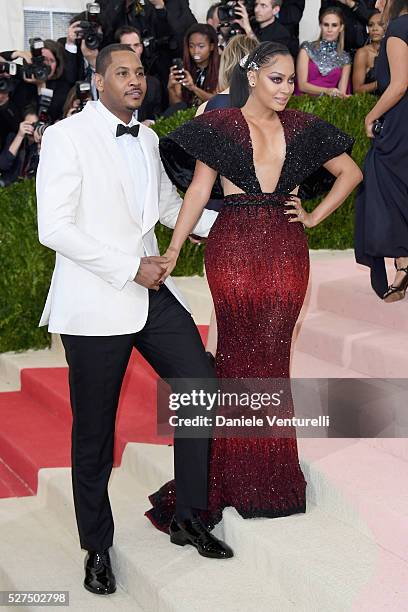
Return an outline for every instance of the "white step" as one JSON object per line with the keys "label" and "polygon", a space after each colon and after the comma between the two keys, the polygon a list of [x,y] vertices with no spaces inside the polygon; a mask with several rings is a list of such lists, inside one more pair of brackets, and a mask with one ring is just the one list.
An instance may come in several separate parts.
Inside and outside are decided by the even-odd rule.
{"label": "white step", "polygon": [[27,368],[40,368],[67,367],[67,364],[64,353],[59,349],[57,343],[56,348],[48,349],[34,350],[18,353],[14,352],[0,353],[0,391],[17,391],[21,389],[21,370]]}
{"label": "white step", "polygon": [[[398,331],[408,333],[407,303],[405,300],[390,304],[383,302],[373,291],[369,283],[369,279],[360,274],[344,278],[321,283],[318,290],[317,305],[320,310],[326,310],[347,318],[355,319]],[[390,269],[390,282],[395,272]]]}
{"label": "white step", "polygon": [[[263,585],[258,577],[239,556],[224,561],[201,558],[192,547],[179,548],[171,544],[168,537],[154,528],[143,515],[149,504],[147,497],[148,490],[137,483],[136,479],[122,468],[114,469],[110,485],[110,494],[115,521],[115,542],[111,554],[117,578],[125,591],[132,596],[143,609],[149,612],[179,612],[184,611],[203,612],[209,609],[231,612],[247,612],[253,604],[261,612],[294,610],[293,602],[282,596],[278,582],[271,580],[269,585]],[[68,469],[49,469],[40,471],[39,498],[46,503],[46,514],[57,517],[66,538],[77,539],[72,502],[70,474]]]}
{"label": "white step", "polygon": [[[397,557],[408,538],[407,526],[395,522],[396,518],[403,520],[404,507],[400,512],[387,507],[388,496],[393,494],[396,507],[408,492],[408,467],[398,460],[385,457],[385,464],[381,452],[368,448],[354,440],[299,440],[299,446],[312,458],[301,460],[308,486],[307,514],[270,520],[264,519],[244,520],[232,509],[225,509],[223,523],[226,540],[232,544],[237,553],[249,558],[256,571],[265,581],[278,574],[281,587],[286,588],[286,597],[290,592],[297,606],[306,601],[311,603],[309,609],[345,610],[364,585],[370,584],[369,593],[374,593],[380,602],[378,590],[369,580],[379,559],[387,571],[408,578],[408,551],[404,560]],[[155,447],[151,445],[128,444],[122,466],[139,480],[143,479],[151,493],[172,476],[172,449],[168,447]],[[329,477],[339,477],[333,467],[340,464],[346,482],[359,483],[358,464],[364,467],[364,492],[366,496],[366,508],[359,500],[342,493],[343,486]],[[367,509],[371,510],[371,500],[380,514],[379,523],[390,518],[398,525],[396,533],[401,539],[400,546],[387,530],[378,534],[380,544],[373,539],[373,531],[378,525],[370,525]],[[394,601],[396,610],[401,603],[402,590],[407,583],[402,581],[393,585],[388,576],[386,584],[382,584],[384,603],[389,599]],[[369,478],[369,464],[376,470],[382,465],[380,486],[376,488],[376,473]],[[387,479],[390,468],[396,475],[396,479]],[[354,480],[349,474],[355,469],[356,473]],[[382,496],[386,498],[382,508]],[[292,579],[296,575],[296,585]]]}
{"label": "white step", "polygon": [[[333,440],[299,440],[303,468],[308,485],[307,513],[276,519],[243,520],[232,508],[224,510],[224,519],[216,528],[216,534],[225,539],[235,548],[235,558],[223,562],[201,558],[190,546],[182,548],[172,546],[167,536],[157,531],[143,515],[149,504],[146,496],[172,476],[172,447],[132,444],[127,446],[121,467],[114,470],[110,485],[110,492],[116,528],[112,557],[120,588],[114,599],[107,598],[106,607],[112,600],[119,610],[141,609],[150,612],[203,612],[209,608],[219,612],[247,612],[255,608],[263,612],[368,610],[403,610],[407,595],[408,561],[396,553],[403,552],[408,535],[401,520],[406,514],[408,478],[397,458],[392,466],[387,456],[363,444],[364,452],[359,441]],[[0,523],[2,533],[6,533],[0,566],[7,568],[5,588],[38,588],[71,590],[72,610],[88,610],[96,598],[82,588],[82,567],[84,552],[79,549],[72,500],[70,469],[59,468],[40,470],[38,497],[0,501]],[[376,525],[371,524],[367,508],[385,528],[379,540],[372,535]],[[399,550],[388,550],[391,529],[395,530],[393,546],[399,541]],[[360,497],[351,494],[357,482],[361,490]],[[57,582],[63,568],[66,581]]]}
{"label": "white step", "polygon": [[[97,596],[86,591],[82,585],[84,574],[83,567],[84,551],[80,550],[78,543],[71,537],[67,537],[66,531],[52,513],[43,507],[39,499],[33,498],[12,498],[0,500],[1,551],[0,576],[0,589],[22,591],[69,591],[69,609],[78,612],[113,612],[117,610],[125,612],[143,612],[136,602],[119,584],[116,592],[108,597]],[[35,611],[42,608],[27,605],[22,609]],[[46,609],[58,609],[49,607]]]}
{"label": "white step", "polygon": [[[301,464],[307,483],[307,504],[314,506],[328,515],[339,520],[368,538],[375,536],[385,549],[408,560],[408,550],[405,545],[408,536],[408,463],[397,457],[390,456],[358,439],[312,439],[298,438],[298,445]],[[138,482],[143,482],[151,493],[172,477],[172,447],[145,444],[128,443],[122,461],[122,468],[132,474]],[[399,530],[396,534],[384,528],[388,518],[394,524],[398,520]],[[371,517],[370,510],[374,503],[379,515]]]}
{"label": "white step", "polygon": [[381,327],[367,322],[354,319],[349,319],[333,313],[320,311],[316,313],[311,317],[305,319],[295,341],[294,350],[304,352],[342,367],[351,369],[374,378],[405,378],[408,371],[408,334]]}
{"label": "white step", "polygon": [[[168,537],[154,529],[142,514],[148,506],[145,490],[137,486],[135,479],[116,470],[111,485],[111,495],[116,524],[115,544],[113,557],[118,576],[124,588],[146,609],[153,612],[189,610],[200,612],[209,608],[221,611],[244,612],[254,608],[265,612],[308,609],[340,611],[346,609],[369,579],[376,561],[377,549],[370,539],[313,507],[307,514],[268,521],[258,519],[244,522],[232,508],[225,511],[223,524],[217,525],[215,533],[230,542],[235,551],[235,558],[224,562],[203,559],[190,547],[173,550]],[[70,483],[68,478],[62,479],[58,477],[47,481],[47,490],[53,496],[70,499]],[[58,504],[58,518],[66,525],[67,513],[73,513],[67,504],[64,516]],[[359,565],[350,578],[349,569],[358,559]],[[197,595],[205,591],[205,599]],[[322,528],[326,538],[321,539]],[[333,548],[338,553],[333,557]]]}

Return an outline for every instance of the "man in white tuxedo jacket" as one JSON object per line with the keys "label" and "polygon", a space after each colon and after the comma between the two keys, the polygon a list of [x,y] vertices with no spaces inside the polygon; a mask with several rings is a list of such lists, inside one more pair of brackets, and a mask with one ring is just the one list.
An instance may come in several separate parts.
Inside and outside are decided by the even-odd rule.
{"label": "man in white tuxedo jacket", "polygon": [[[40,325],[48,324],[48,331],[61,334],[68,363],[73,420],[72,439],[72,476],[75,508],[81,547],[88,550],[84,586],[95,594],[107,594],[115,591],[115,577],[110,564],[109,549],[113,542],[114,527],[107,489],[113,462],[115,420],[121,385],[132,349],[137,348],[162,378],[215,379],[215,375],[187,306],[171,279],[165,279],[165,259],[160,256],[154,230],[157,221],[173,228],[182,202],[160,163],[157,134],[134,119],[132,112],[141,105],[146,88],[143,68],[136,54],[127,45],[109,45],[98,56],[96,82],[101,100],[88,103],[83,111],[48,128],[44,135],[37,178],[39,242],[56,251],[56,264]],[[170,532],[179,543],[191,543],[204,556],[223,558],[233,556],[230,548],[207,531],[197,517],[197,510],[207,508],[208,436],[193,440],[175,436],[175,474],[177,489],[176,513]],[[194,230],[196,234],[206,237],[218,213],[206,210]]]}

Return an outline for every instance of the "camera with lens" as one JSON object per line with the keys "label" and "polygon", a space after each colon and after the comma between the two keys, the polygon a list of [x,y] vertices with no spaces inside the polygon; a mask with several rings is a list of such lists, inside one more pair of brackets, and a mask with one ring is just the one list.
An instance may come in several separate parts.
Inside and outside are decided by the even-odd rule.
{"label": "camera with lens", "polygon": [[16,78],[19,74],[21,67],[14,62],[0,62],[0,93],[10,93],[13,89],[13,78]]}
{"label": "camera with lens", "polygon": [[[241,15],[237,13],[235,9],[239,6],[238,1],[234,0],[221,0],[221,4],[218,8],[218,16],[220,23],[225,25],[230,24],[237,20],[241,20]],[[254,0],[244,0],[244,5],[247,11],[249,18],[252,19],[254,15],[254,7],[255,3]]]}
{"label": "camera with lens", "polygon": [[85,81],[76,81],[76,99],[79,100],[79,105],[76,112],[80,112],[84,109],[85,105],[91,96],[91,86],[89,82]]}
{"label": "camera with lens", "polygon": [[218,8],[218,16],[220,23],[225,24],[229,24],[238,19],[238,20],[242,17],[234,11],[237,6],[238,6],[238,2],[234,0],[223,0],[221,4]]}
{"label": "camera with lens", "polygon": [[[225,44],[223,46],[234,36],[240,34],[245,34],[244,29],[237,22],[242,18],[240,14],[236,13],[236,9],[239,5],[236,0],[221,0],[221,4],[218,8],[218,16],[220,24],[217,28],[218,34],[222,36]],[[254,15],[254,0],[244,0],[244,5],[247,11],[249,19],[253,21]]]}
{"label": "camera with lens", "polygon": [[24,73],[27,78],[34,78],[35,80],[45,82],[50,74],[52,69],[45,63],[45,59],[42,53],[42,49],[45,47],[43,39],[39,37],[36,37],[29,40],[31,56],[32,56],[32,64],[24,64]]}
{"label": "camera with lens", "polygon": [[99,30],[101,25],[100,20],[100,14],[101,10],[100,5],[96,2],[91,2],[86,5],[86,20],[79,23],[79,28],[77,40],[79,41],[84,40],[86,47],[90,50],[100,49],[103,39],[103,35]]}
{"label": "camera with lens", "polygon": [[33,124],[34,130],[42,137],[47,127],[52,124],[52,120],[49,114],[49,109],[51,105],[54,93],[52,90],[45,88],[41,88],[40,95],[38,107],[38,121]]}

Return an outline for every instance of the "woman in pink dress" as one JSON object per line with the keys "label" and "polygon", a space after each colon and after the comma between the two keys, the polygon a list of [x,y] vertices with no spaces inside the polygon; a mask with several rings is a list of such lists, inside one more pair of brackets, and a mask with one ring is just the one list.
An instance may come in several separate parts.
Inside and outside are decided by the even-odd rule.
{"label": "woman in pink dress", "polygon": [[321,14],[320,19],[321,34],[317,41],[302,43],[297,60],[297,86],[296,93],[300,94],[340,96],[344,97],[350,93],[351,58],[349,54],[344,51],[344,18],[340,9],[334,7],[328,9]]}

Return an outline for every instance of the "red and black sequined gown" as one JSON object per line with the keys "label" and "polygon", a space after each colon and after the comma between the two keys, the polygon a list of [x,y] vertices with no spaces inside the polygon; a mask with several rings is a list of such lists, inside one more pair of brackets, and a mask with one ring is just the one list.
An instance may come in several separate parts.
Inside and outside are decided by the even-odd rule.
{"label": "red and black sequined gown", "polygon": [[[309,260],[307,240],[301,223],[290,223],[284,214],[286,197],[301,184],[300,196],[311,196],[328,189],[333,179],[321,166],[326,161],[351,148],[352,139],[333,126],[312,115],[290,110],[278,113],[285,134],[286,157],[275,193],[263,193],[255,172],[252,144],[248,125],[240,109],[222,109],[208,112],[183,125],[161,141],[160,150],[165,169],[176,186],[185,191],[191,181],[197,158],[216,170],[219,174],[211,197],[223,197],[219,177],[224,176],[245,193],[226,196],[223,207],[209,235],[205,252],[205,265],[216,314],[218,333],[216,367],[218,378],[256,379],[288,378],[292,333],[304,300],[308,282]],[[220,522],[224,507],[234,506],[243,518],[284,516],[306,511],[305,493],[306,482],[299,464],[296,436],[283,438],[270,437],[238,438],[214,437],[211,443],[209,472],[208,509],[200,515],[209,528]],[[165,484],[149,497],[153,507],[145,514],[158,529],[166,532],[175,510],[176,491],[174,480]],[[294,406],[286,406],[290,414]]]}

